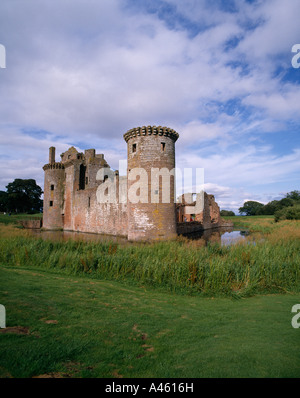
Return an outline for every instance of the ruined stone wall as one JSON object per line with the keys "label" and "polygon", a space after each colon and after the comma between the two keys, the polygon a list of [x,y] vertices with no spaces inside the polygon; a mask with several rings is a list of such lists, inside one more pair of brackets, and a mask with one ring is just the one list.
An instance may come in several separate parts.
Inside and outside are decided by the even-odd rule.
{"label": "ruined stone wall", "polygon": [[89,189],[74,191],[72,210],[72,219],[71,230],[76,231],[107,234],[112,235],[127,236],[127,208],[126,204],[112,203],[98,203],[96,194],[97,188],[91,188]]}
{"label": "ruined stone wall", "polygon": [[65,181],[64,202],[64,208],[63,212],[64,216],[64,229],[68,230],[72,230],[73,228],[73,202],[74,180],[74,165],[69,165],[69,166],[65,168]]}
{"label": "ruined stone wall", "polygon": [[[104,158],[104,154],[97,154],[96,156],[95,152],[93,155],[88,157],[85,159],[86,169],[86,187],[89,188],[93,188],[98,186],[100,182],[97,178],[97,174],[100,168],[105,168],[109,169],[110,168],[108,164]],[[105,171],[104,174],[105,176]]]}
{"label": "ruined stone wall", "polygon": [[196,216],[195,221],[201,222],[203,226],[204,229],[207,229],[211,227],[211,222],[210,205],[210,201],[209,196],[205,191],[201,199],[201,200],[205,201],[203,203],[203,208],[202,212],[198,213],[196,213]]}
{"label": "ruined stone wall", "polygon": [[213,195],[208,195],[209,205],[209,209],[211,221],[211,223],[216,224],[218,225],[222,223],[222,219],[220,215],[220,209],[218,205],[215,201],[215,199]]}
{"label": "ruined stone wall", "polygon": [[[75,160],[65,164],[66,182],[64,200],[64,229],[81,232],[97,233],[113,235],[127,236],[127,208],[126,203],[121,203],[117,200],[113,203],[105,203],[97,199],[97,189],[105,182],[97,176],[103,167],[109,167],[102,154],[99,158],[91,156],[86,159],[85,180],[84,189],[80,188],[80,167],[84,162]],[[103,169],[104,176],[108,171]],[[118,199],[118,188],[116,194],[116,199]],[[119,181],[115,181],[117,188]],[[121,183],[124,185],[124,178]]]}
{"label": "ruined stone wall", "polygon": [[[210,195],[205,192],[197,193],[195,202],[191,203],[192,198],[192,194],[184,194],[179,199],[179,203],[177,203],[177,232],[180,234],[184,234],[190,232],[192,233],[197,231],[226,226],[232,226],[233,224],[222,219],[220,215],[220,209],[213,195]],[[192,219],[191,215],[195,215],[195,220]]]}
{"label": "ruined stone wall", "polygon": [[42,219],[33,219],[29,220],[27,219],[23,219],[25,220],[20,220],[19,222],[24,228],[29,229],[40,229],[42,226]]}

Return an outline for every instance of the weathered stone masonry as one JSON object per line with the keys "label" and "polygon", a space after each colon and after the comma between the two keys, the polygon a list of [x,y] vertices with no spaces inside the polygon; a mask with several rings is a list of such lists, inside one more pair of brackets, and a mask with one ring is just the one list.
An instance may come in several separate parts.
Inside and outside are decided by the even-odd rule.
{"label": "weathered stone masonry", "polygon": [[[180,230],[180,223],[186,204],[176,205],[174,198],[175,177],[171,176],[168,192],[170,199],[166,204],[163,197],[162,184],[164,176],[175,169],[175,143],[179,137],[178,133],[167,127],[145,126],[129,130],[124,136],[127,145],[128,163],[127,177],[120,177],[118,171],[112,171],[102,154],[96,154],[94,149],[89,149],[80,154],[73,146],[62,154],[60,162],[55,161],[55,147],[49,148],[49,162],[43,168],[45,173],[44,180],[44,196],[43,229],[57,229],[125,236],[130,240],[162,240],[175,238]],[[146,186],[141,187],[144,200],[134,203],[127,198],[137,180],[130,178],[131,172],[137,168],[141,168],[147,181]],[[212,217],[219,217],[217,213],[211,217],[204,208],[203,215],[197,215],[198,221],[197,226],[198,230],[219,226],[220,222],[214,224]],[[116,189],[114,200],[99,200],[99,191],[103,192],[112,180]],[[154,185],[152,174],[154,168],[160,176]],[[188,228],[186,221],[185,232]],[[205,202],[209,209],[210,204]]]}

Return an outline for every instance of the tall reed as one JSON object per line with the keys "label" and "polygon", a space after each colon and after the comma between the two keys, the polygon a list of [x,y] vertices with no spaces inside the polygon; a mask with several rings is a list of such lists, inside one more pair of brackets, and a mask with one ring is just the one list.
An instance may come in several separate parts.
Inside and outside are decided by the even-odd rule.
{"label": "tall reed", "polygon": [[110,241],[98,242],[69,241],[63,242],[38,239],[11,227],[2,226],[0,234],[0,264],[6,266],[16,266],[45,269],[72,274],[87,274],[95,278],[105,279],[124,280],[144,285],[159,287],[178,292],[211,295],[243,296],[257,293],[280,292],[300,292],[300,222],[287,221],[281,224],[262,224],[261,229],[268,232],[254,241],[250,238],[244,242],[226,248],[214,243],[200,248],[194,243],[181,238],[176,241],[145,244],[120,245]]}

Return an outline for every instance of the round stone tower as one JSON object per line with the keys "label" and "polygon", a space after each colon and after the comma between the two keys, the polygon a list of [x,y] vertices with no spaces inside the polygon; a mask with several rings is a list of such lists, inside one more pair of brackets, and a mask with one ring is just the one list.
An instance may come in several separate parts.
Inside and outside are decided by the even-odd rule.
{"label": "round stone tower", "polygon": [[49,150],[49,163],[44,165],[43,169],[45,173],[44,174],[44,191],[43,214],[43,228],[48,229],[63,229],[63,206],[64,190],[65,174],[64,165],[60,162],[55,162],[55,148],[51,147]]}
{"label": "round stone tower", "polygon": [[166,127],[157,126],[144,126],[131,129],[123,135],[128,147],[128,153],[127,176],[128,181],[127,188],[128,236],[128,240],[163,240],[172,239],[177,236],[176,226],[175,199],[175,143],[179,136],[174,130]]}

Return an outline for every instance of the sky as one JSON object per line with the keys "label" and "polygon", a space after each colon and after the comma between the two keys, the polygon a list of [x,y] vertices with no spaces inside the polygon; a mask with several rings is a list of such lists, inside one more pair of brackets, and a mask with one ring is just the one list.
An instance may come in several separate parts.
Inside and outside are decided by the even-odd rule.
{"label": "sky", "polygon": [[0,191],[16,178],[33,178],[43,188],[43,165],[48,162],[48,150],[50,146],[56,146],[56,161],[60,160],[60,154],[73,145],[80,152],[93,147],[103,155],[112,168],[119,169],[119,161],[127,158],[127,150],[123,135],[130,128],[147,125],[166,126],[178,131],[180,137],[176,143],[176,167],[192,169],[204,168],[204,188],[207,193],[213,194],[221,209],[237,211],[245,201],[254,200],[263,203],[282,198],[287,192],[300,189],[300,61],[297,56],[300,44],[300,0],[42,0],[0,0],[0,43],[5,50],[5,68],[0,66]]}

